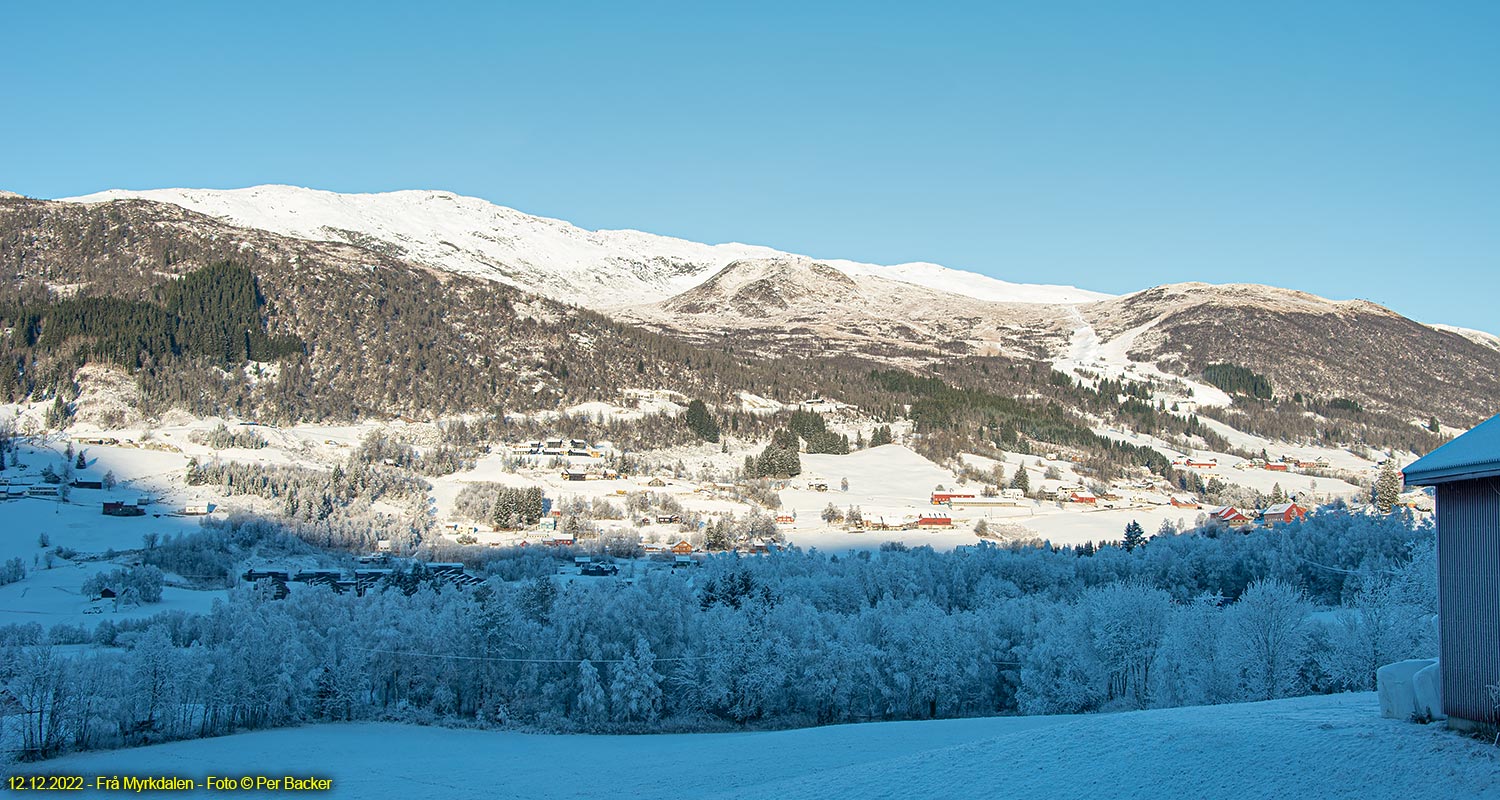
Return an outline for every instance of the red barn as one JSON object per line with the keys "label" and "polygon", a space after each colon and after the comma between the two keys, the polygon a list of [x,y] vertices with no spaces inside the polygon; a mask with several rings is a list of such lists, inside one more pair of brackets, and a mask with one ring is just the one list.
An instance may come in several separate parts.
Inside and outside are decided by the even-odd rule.
{"label": "red barn", "polygon": [[1097,503],[1097,499],[1092,493],[1085,491],[1073,491],[1067,498],[1069,502],[1093,505]]}
{"label": "red barn", "polygon": [[1270,471],[1276,471],[1285,472],[1289,471],[1289,464],[1278,462],[1264,464],[1264,469]]}
{"label": "red barn", "polygon": [[955,499],[975,499],[977,495],[970,493],[938,492],[933,492],[931,496],[931,504],[938,505],[949,503]]}
{"label": "red barn", "polygon": [[916,523],[918,528],[952,528],[953,524],[951,516],[944,514],[925,514],[920,517]]}

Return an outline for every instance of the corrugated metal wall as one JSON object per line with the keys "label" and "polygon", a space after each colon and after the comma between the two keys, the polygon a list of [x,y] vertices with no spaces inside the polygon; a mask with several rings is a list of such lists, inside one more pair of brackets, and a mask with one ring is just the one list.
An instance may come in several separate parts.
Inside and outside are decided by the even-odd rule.
{"label": "corrugated metal wall", "polygon": [[1495,722],[1497,712],[1485,686],[1500,683],[1500,478],[1446,483],[1438,487],[1440,618],[1443,706],[1447,715],[1469,720]]}

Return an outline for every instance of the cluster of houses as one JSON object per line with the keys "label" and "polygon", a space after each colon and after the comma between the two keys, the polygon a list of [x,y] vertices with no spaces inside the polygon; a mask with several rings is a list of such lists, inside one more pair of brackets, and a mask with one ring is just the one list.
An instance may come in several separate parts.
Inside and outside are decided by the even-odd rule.
{"label": "cluster of houses", "polygon": [[613,480],[621,477],[619,472],[611,468],[599,466],[584,468],[571,467],[562,471],[560,476],[563,480],[570,481],[605,480]]}
{"label": "cluster of houses", "polygon": [[[337,593],[353,592],[360,597],[396,571],[388,557],[367,557],[360,560],[365,563],[349,572],[337,569],[317,569],[296,571],[265,569],[249,569],[241,577],[248,583],[265,585],[275,599],[283,599],[290,594],[289,584],[296,583],[308,586],[327,586]],[[442,582],[459,587],[479,585],[483,580],[466,572],[462,563],[411,562],[421,565],[429,575]]]}
{"label": "cluster of houses", "polygon": [[863,517],[857,525],[858,529],[880,531],[937,530],[954,528],[954,524],[951,514],[944,511],[926,511],[915,514],[903,514],[899,516],[888,516],[876,514]]}
{"label": "cluster of houses", "polygon": [[[1257,525],[1272,526],[1302,519],[1309,513],[1309,509],[1295,502],[1278,503],[1261,510],[1247,510],[1229,506],[1203,506],[1195,496],[1187,494],[1158,495],[1154,494],[1136,494],[1129,501],[1187,509],[1204,509],[1210,520],[1231,527]],[[1017,490],[1006,490],[1006,494],[996,497],[983,497],[970,493],[951,491],[936,491],[931,494],[931,504],[956,509],[1016,505],[1024,496]],[[1112,493],[1096,494],[1080,488],[1064,486],[1049,494],[1051,498],[1084,506],[1098,506],[1124,500],[1122,496]],[[888,525],[882,520],[873,525],[866,521],[866,527],[881,530],[905,530],[923,528],[952,527],[952,520],[945,514],[904,519]]]}
{"label": "cluster of houses", "polygon": [[1239,463],[1235,465],[1237,469],[1261,469],[1276,472],[1289,472],[1307,469],[1327,469],[1330,465],[1327,459],[1321,458],[1313,460],[1300,459],[1293,456],[1285,455],[1277,459],[1253,458]]}
{"label": "cluster of houses", "polygon": [[512,454],[523,455],[573,456],[599,458],[605,455],[603,449],[583,440],[557,438],[518,443],[510,447]]}
{"label": "cluster of houses", "polygon": [[[1311,460],[1289,455],[1283,455],[1278,458],[1264,458],[1256,457],[1241,461],[1233,465],[1237,469],[1261,469],[1269,471],[1282,472],[1311,469],[1327,469],[1331,466],[1327,459],[1321,457]],[[1185,457],[1172,461],[1173,467],[1210,470],[1220,467],[1217,458]]]}
{"label": "cluster of houses", "polygon": [[1228,527],[1240,528],[1259,524],[1270,528],[1279,524],[1286,524],[1303,519],[1309,514],[1309,509],[1294,502],[1285,502],[1271,505],[1262,510],[1247,510],[1228,505],[1208,507],[1205,512],[1209,520]]}

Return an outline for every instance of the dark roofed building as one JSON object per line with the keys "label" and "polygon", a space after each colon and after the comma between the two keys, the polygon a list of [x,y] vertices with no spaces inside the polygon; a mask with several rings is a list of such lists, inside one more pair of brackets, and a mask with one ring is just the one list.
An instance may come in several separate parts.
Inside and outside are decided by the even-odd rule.
{"label": "dark roofed building", "polygon": [[1422,457],[1404,470],[1407,484],[1436,486],[1440,627],[1440,658],[1442,706],[1451,727],[1497,722],[1496,699],[1488,687],[1500,685],[1500,414]]}

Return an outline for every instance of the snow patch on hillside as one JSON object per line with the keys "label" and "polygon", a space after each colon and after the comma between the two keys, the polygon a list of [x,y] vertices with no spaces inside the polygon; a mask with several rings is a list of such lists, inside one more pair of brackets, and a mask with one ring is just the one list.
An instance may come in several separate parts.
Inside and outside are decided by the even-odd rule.
{"label": "snow patch on hillside", "polygon": [[1457,334],[1473,342],[1492,349],[1500,350],[1500,337],[1484,331],[1442,324],[1429,324],[1428,327],[1438,330]]}
{"label": "snow patch on hillside", "polygon": [[1230,405],[1232,401],[1228,394],[1214,386],[1167,373],[1152,363],[1133,360],[1128,356],[1138,338],[1162,320],[1157,318],[1124,332],[1107,342],[1102,340],[1097,331],[1077,309],[1069,309],[1074,326],[1066,352],[1053,360],[1054,367],[1090,385],[1096,385],[1101,378],[1119,379],[1166,384],[1167,389],[1159,389],[1153,398],[1171,403],[1222,406]]}

